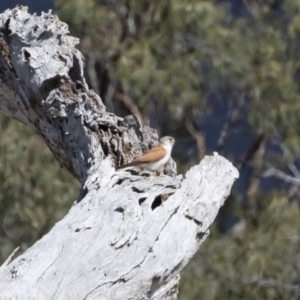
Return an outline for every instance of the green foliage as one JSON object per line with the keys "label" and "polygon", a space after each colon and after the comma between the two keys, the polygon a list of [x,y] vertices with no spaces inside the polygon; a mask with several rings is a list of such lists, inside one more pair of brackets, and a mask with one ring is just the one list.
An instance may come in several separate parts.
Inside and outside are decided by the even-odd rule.
{"label": "green foliage", "polygon": [[[207,101],[212,94],[219,94],[226,100],[223,91],[225,87],[241,92],[243,101],[248,102],[250,108],[248,118],[253,128],[262,129],[269,138],[274,134],[274,128],[279,128],[284,134],[286,144],[295,155],[299,149],[299,117],[300,101],[296,79],[300,61],[298,47],[300,14],[298,1],[286,1],[283,7],[284,13],[276,11],[273,7],[273,1],[264,2],[258,1],[245,2],[250,16],[246,18],[234,18],[229,11],[229,5],[216,4],[212,1],[199,0],[153,1],[131,1],[56,0],[59,16],[69,24],[72,34],[83,37],[81,49],[87,56],[96,55],[102,64],[107,67],[110,78],[116,80],[131,98],[146,118],[150,117],[154,107],[162,105],[174,125],[170,131],[177,131],[183,127],[185,120],[195,119],[195,112],[200,113],[210,107]],[[183,136],[188,133],[182,130]],[[159,124],[154,125],[160,130]]]}
{"label": "green foliage", "polygon": [[[196,300],[201,299],[206,300],[220,299],[220,294],[225,299],[235,300],[244,299],[290,299],[290,291],[284,287],[291,284],[297,274],[293,265],[295,261],[295,254],[300,250],[297,241],[300,227],[299,208],[297,203],[289,204],[287,198],[281,195],[266,196],[262,195],[255,200],[261,202],[261,211],[255,218],[249,219],[248,215],[244,215],[244,221],[248,220],[242,226],[240,230],[233,228],[231,232],[225,235],[220,235],[215,224],[211,229],[211,234],[201,247],[199,251],[182,275],[179,300]],[[229,202],[235,199],[228,199]]]}
{"label": "green foliage", "polygon": [[20,123],[2,116],[0,116],[0,129],[1,133],[0,152],[0,265],[16,247],[21,246],[21,251],[25,250],[41,237],[58,221],[65,215],[76,199],[78,189],[79,185],[66,171],[61,169],[53,156],[46,146],[44,142],[26,126]]}
{"label": "green foliage", "polygon": [[[226,31],[219,26],[224,14],[223,9],[213,9],[214,5],[206,1],[151,1],[121,1],[115,6],[109,7],[101,3],[96,5],[97,1],[91,0],[85,1],[57,0],[58,15],[70,25],[71,31],[75,36],[81,33],[88,35],[89,45],[85,47],[85,40],[81,49],[89,56],[91,51],[101,51],[101,59],[106,59],[109,66],[110,77],[118,80],[124,88],[129,89],[129,93],[133,100],[138,103],[140,109],[145,116],[149,116],[151,109],[151,102],[155,99],[165,102],[166,107],[175,117],[177,121],[182,117],[182,113],[187,107],[199,105],[200,85],[203,80],[202,74],[198,71],[200,63],[206,59],[210,49],[202,51],[198,49],[190,50],[184,45],[185,31],[189,31],[190,35],[203,32],[203,40],[208,36],[212,39]],[[98,28],[100,34],[96,36],[88,34],[91,28]],[[77,13],[81,15],[78,21],[73,18]],[[86,27],[80,27],[84,22]],[[80,12],[73,13],[73,9]]]}

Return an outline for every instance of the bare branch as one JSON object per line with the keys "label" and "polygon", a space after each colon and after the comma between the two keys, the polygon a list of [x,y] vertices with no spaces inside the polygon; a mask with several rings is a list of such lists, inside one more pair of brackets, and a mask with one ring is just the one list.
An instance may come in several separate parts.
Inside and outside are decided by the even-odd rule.
{"label": "bare branch", "polygon": [[186,121],[185,126],[187,130],[192,136],[196,141],[197,143],[198,155],[198,159],[200,160],[204,158],[206,152],[205,139],[203,135],[203,132],[200,131],[195,129],[193,125],[189,122],[187,122]]}
{"label": "bare branch", "polygon": [[5,267],[11,262],[12,258],[15,254],[20,248],[20,246],[18,247],[13,251],[2,265],[1,268]]}
{"label": "bare branch", "polygon": [[217,154],[211,157],[205,157],[200,163],[189,170],[185,177],[176,176],[176,164],[170,159],[165,169],[166,176],[162,177],[136,172],[129,173],[124,171],[116,172],[115,166],[130,160],[146,151],[156,143],[158,134],[147,126],[142,126],[137,117],[129,116],[123,119],[107,111],[101,100],[85,83],[81,53],[75,47],[79,40],[69,36],[67,26],[50,13],[44,13],[40,16],[28,14],[26,7],[19,7],[0,14],[0,111],[30,125],[43,138],[59,162],[81,181],[82,185],[78,198],[69,212],[51,231],[23,254],[0,268],[0,299],[7,299],[103,299],[135,299],[176,300],[179,274],[209,234],[209,228],[228,195],[238,172],[227,160]]}
{"label": "bare branch", "polygon": [[278,281],[271,279],[266,279],[262,278],[259,276],[254,276],[250,278],[244,278],[243,281],[246,284],[255,284],[259,286],[266,287],[276,287],[282,289],[284,289],[290,292],[293,291],[299,291],[299,286],[297,285],[282,283]]}
{"label": "bare branch", "polygon": [[275,128],[276,135],[274,140],[274,144],[280,147],[283,153],[284,160],[287,162],[287,165],[289,169],[294,175],[296,177],[300,177],[300,173],[296,167],[294,163],[294,160],[289,150],[283,142],[281,137],[277,130]]}
{"label": "bare branch", "polygon": [[[0,16],[0,30],[2,34],[0,38],[0,71],[0,111],[29,125],[43,138],[61,165],[65,167],[77,178],[82,182],[85,181],[92,165],[110,155],[117,165],[131,159],[154,145],[157,138],[156,133],[148,127],[142,127],[139,121],[132,117],[123,119],[107,112],[99,96],[87,87],[83,74],[83,63],[81,53],[74,47],[78,43],[78,39],[68,36],[68,29],[66,24],[59,21],[56,16],[49,14],[43,14],[39,16],[30,16],[24,7],[11,11],[7,11]],[[171,173],[175,174],[175,169],[170,168]],[[141,148],[140,140],[144,141]]]}
{"label": "bare branch", "polygon": [[273,167],[270,167],[269,169],[265,171],[262,175],[264,177],[269,177],[273,176],[284,181],[284,182],[289,183],[296,185],[300,185],[300,177],[293,177],[285,173],[284,172]]}
{"label": "bare branch", "polygon": [[134,115],[140,120],[141,124],[145,125],[144,119],[138,107],[129,96],[122,93],[117,93],[114,98],[122,102],[125,106],[131,113],[133,115]]}

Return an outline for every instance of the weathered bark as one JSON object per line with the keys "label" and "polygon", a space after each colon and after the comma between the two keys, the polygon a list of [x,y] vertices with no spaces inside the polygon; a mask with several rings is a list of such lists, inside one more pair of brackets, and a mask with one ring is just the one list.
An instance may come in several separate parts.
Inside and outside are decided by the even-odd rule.
{"label": "weathered bark", "polygon": [[51,231],[23,254],[0,268],[0,299],[176,299],[180,272],[197,250],[209,233],[209,227],[229,193],[233,182],[238,176],[237,170],[225,159],[217,155],[206,157],[186,174],[186,179],[176,175],[175,163],[171,160],[165,170],[166,177],[160,178],[150,175],[115,171],[115,166],[128,161],[151,147],[157,140],[156,132],[146,126],[141,126],[137,118],[131,116],[124,119],[107,112],[99,97],[87,87],[83,75],[83,62],[80,52],[74,48],[78,40],[69,36],[67,26],[51,14],[29,15],[25,7],[5,11],[0,17],[0,111],[32,127],[45,141],[61,165],[67,168],[83,184],[78,200],[64,219],[57,223]]}

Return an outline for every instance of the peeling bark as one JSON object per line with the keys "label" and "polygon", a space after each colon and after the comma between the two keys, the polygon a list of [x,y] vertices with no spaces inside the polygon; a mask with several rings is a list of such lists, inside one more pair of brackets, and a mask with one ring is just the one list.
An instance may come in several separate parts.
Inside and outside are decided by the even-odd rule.
{"label": "peeling bark", "polygon": [[68,26],[50,13],[44,13],[40,16],[27,14],[27,7],[19,7],[0,14],[0,111],[32,127],[45,141],[61,165],[69,170],[82,184],[78,200],[63,219],[55,225],[51,231],[23,254],[11,262],[7,261],[0,269],[0,299],[176,299],[179,273],[195,253],[209,233],[209,228],[228,195],[238,172],[227,160],[217,155],[206,157],[189,171],[184,179],[176,174],[175,162],[170,160],[164,171],[166,176],[159,178],[151,174],[134,172],[115,172],[115,166],[128,162],[157,143],[157,132],[146,126],[142,126],[135,116],[120,118],[108,112],[98,96],[87,87],[83,75],[83,59],[79,51],[75,49],[78,39],[68,36]]}

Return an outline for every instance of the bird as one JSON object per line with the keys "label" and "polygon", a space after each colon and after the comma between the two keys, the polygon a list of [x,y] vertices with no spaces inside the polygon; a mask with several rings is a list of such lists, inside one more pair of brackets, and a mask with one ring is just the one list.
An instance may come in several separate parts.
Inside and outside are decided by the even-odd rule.
{"label": "bird", "polygon": [[142,155],[138,157],[133,161],[127,164],[122,165],[119,167],[117,167],[117,170],[124,170],[134,168],[134,167],[143,168],[153,172],[156,171],[167,163],[171,155],[172,148],[175,143],[175,139],[170,136],[165,136],[160,139],[160,143]]}

